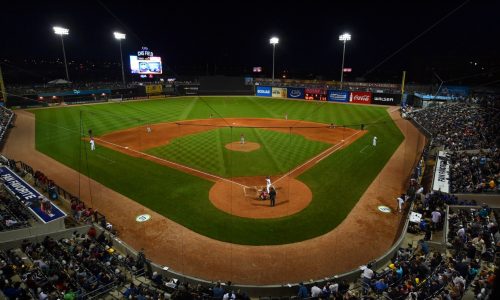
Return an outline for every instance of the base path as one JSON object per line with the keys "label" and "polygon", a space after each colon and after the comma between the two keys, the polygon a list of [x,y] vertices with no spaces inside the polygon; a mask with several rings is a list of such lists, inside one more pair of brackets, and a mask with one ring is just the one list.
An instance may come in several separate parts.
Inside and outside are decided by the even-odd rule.
{"label": "base path", "polygon": [[[109,219],[120,232],[120,238],[136,249],[144,248],[147,257],[160,264],[166,265],[177,272],[210,280],[230,280],[238,284],[284,284],[310,279],[318,279],[352,270],[381,255],[391,246],[396,237],[401,216],[395,213],[385,214],[378,211],[377,205],[385,205],[395,209],[397,195],[404,191],[411,170],[425,144],[425,137],[408,121],[400,119],[398,111],[391,111],[391,116],[406,138],[382,170],[374,180],[344,221],[333,230],[321,236],[301,242],[283,245],[269,246],[248,246],[231,244],[214,240],[198,234],[164,217],[126,197],[84,176],[79,176],[77,172],[35,150],[35,124],[33,114],[23,111],[16,111],[17,117],[15,126],[12,130],[3,151],[7,157],[26,162],[36,170],[40,170],[71,193],[78,195],[78,187],[81,182],[81,198],[90,205],[89,186],[92,190],[93,205]],[[135,217],[146,212],[152,216],[149,222],[135,223]]]}

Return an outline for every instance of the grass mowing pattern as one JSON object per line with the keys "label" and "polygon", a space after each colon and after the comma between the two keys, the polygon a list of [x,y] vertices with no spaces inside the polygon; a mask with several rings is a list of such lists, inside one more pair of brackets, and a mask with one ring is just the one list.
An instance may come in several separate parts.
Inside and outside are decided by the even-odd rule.
{"label": "grass mowing pattern", "polygon": [[[227,178],[234,177],[283,174],[326,149],[331,145],[321,142],[308,140],[300,135],[283,133],[269,130],[253,128],[221,128],[187,136],[175,139],[166,145],[147,150],[146,152],[156,156],[192,167],[196,169]],[[226,149],[224,145],[233,142],[239,142],[240,134],[244,134],[246,142],[257,142],[262,146],[253,152],[239,152]]]}
{"label": "grass mowing pattern", "polygon": [[[325,233],[336,227],[346,216],[404,138],[384,108],[365,106],[246,97],[192,97],[127,103],[115,103],[35,110],[36,118],[36,146],[38,150],[69,166],[169,218],[203,235],[223,241],[250,245],[281,244],[302,241]],[[206,119],[212,114],[216,117],[249,117],[282,118],[286,112],[290,119],[300,119],[317,122],[343,124],[377,123],[364,127],[370,132],[346,148],[331,155],[300,176],[313,192],[313,200],[309,206],[297,214],[277,219],[257,220],[232,216],[215,208],[208,199],[208,191],[213,183],[139,158],[135,158],[101,147],[91,153],[88,149],[88,144],[81,141],[79,133],[92,128],[95,135],[151,123],[188,119]],[[376,150],[359,152],[370,143],[373,135],[379,136]]]}

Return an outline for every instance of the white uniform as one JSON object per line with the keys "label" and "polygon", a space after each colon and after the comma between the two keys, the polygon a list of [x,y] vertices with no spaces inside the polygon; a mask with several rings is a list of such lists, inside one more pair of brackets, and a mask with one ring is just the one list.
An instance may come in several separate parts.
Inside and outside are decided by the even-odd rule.
{"label": "white uniform", "polygon": [[90,141],[90,145],[91,151],[94,151],[95,149],[95,142],[92,138]]}
{"label": "white uniform", "polygon": [[375,146],[377,145],[377,138],[378,137],[374,136],[372,141],[372,145]]}
{"label": "white uniform", "polygon": [[270,192],[270,188],[272,184],[271,185],[271,181],[269,177],[267,178],[266,179],[266,189],[268,193]]}
{"label": "white uniform", "polygon": [[402,207],[405,201],[406,200],[401,197],[398,197],[397,199],[398,205],[398,209],[400,213],[402,211]]}

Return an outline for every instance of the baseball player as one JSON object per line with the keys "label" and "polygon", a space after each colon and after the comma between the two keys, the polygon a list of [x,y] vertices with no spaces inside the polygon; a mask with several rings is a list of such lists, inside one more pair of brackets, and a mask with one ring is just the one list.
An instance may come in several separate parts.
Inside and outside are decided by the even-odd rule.
{"label": "baseball player", "polygon": [[151,128],[149,125],[147,128],[147,133],[151,133]]}
{"label": "baseball player", "polygon": [[93,138],[91,138],[90,141],[90,145],[91,151],[94,151],[95,149],[95,142]]}
{"label": "baseball player", "polygon": [[272,186],[271,180],[269,176],[267,176],[266,179],[266,188],[268,195],[270,191],[270,187]]}
{"label": "baseball player", "polygon": [[377,145],[377,138],[378,140],[377,136],[374,136],[372,141],[372,145],[375,146]]}
{"label": "baseball player", "polygon": [[240,137],[240,144],[244,144],[245,143],[245,139],[244,134],[241,134]]}

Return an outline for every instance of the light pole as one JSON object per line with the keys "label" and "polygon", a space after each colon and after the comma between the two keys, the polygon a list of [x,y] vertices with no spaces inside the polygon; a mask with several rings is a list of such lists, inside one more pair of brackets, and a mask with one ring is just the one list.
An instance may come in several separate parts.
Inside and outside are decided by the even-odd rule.
{"label": "light pole", "polygon": [[351,40],[351,35],[347,33],[345,33],[339,36],[339,41],[343,41],[343,53],[342,60],[341,75],[341,79],[340,88],[341,90],[343,86],[343,82],[344,64],[345,52],[346,42]]}
{"label": "light pole", "polygon": [[124,71],[123,58],[122,51],[121,40],[122,40],[126,38],[126,34],[121,33],[117,32],[114,32],[114,36],[119,42],[120,52],[121,62],[122,76],[123,86],[126,87]]}
{"label": "light pole", "polygon": [[275,50],[276,44],[280,43],[279,42],[279,38],[275,37],[272,37],[270,40],[270,44],[274,45],[273,46],[273,58],[272,75],[272,82],[274,85],[275,63]]}
{"label": "light pole", "polygon": [[61,39],[63,54],[64,61],[66,74],[66,80],[69,81],[69,75],[67,65],[65,50],[64,45],[63,36],[65,35],[69,35],[69,29],[61,27],[55,26],[53,29],[55,34],[60,35]]}

